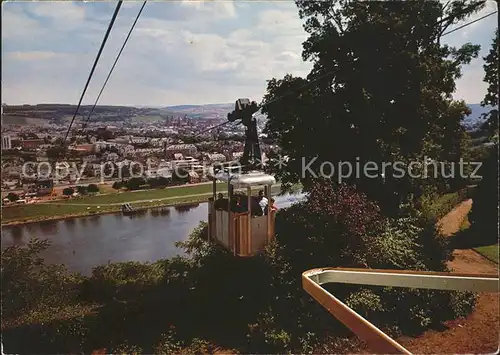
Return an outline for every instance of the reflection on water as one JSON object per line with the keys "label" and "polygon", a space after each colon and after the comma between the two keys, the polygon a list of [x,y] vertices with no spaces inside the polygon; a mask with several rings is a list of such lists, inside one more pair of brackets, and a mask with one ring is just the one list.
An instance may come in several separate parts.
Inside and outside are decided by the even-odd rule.
{"label": "reflection on water", "polygon": [[[52,244],[42,255],[48,263],[61,263],[66,265],[69,270],[90,274],[92,267],[110,262],[131,261],[153,261],[182,254],[182,250],[176,249],[174,242],[185,240],[200,221],[206,221],[208,212],[208,203],[202,203],[172,208],[163,208],[149,211],[145,210],[130,216],[123,216],[121,213],[98,215],[88,217],[28,224],[20,226],[2,227],[2,248],[14,245],[25,245],[32,236],[49,240]],[[302,196],[285,196],[276,196],[276,203],[279,208],[286,208],[294,202],[299,200]]]}
{"label": "reflection on water", "polygon": [[72,230],[71,231],[75,229],[75,226],[76,220],[72,218],[69,218],[64,220],[64,223],[68,230]]}
{"label": "reflection on water", "polygon": [[57,233],[58,229],[58,224],[59,226],[60,221],[56,220],[45,220],[47,221],[43,221],[39,222],[39,227],[42,233],[45,234],[50,234]]}
{"label": "reflection on water", "polygon": [[22,226],[14,226],[11,231],[14,244],[20,245],[24,245],[23,241],[24,229]]}
{"label": "reflection on water", "polygon": [[166,216],[170,214],[170,208],[168,207],[163,207],[161,208],[155,208],[150,210],[150,215],[153,217]]}
{"label": "reflection on water", "polygon": [[30,234],[36,233],[37,227],[35,223],[31,223],[26,225],[25,226],[25,227]]}
{"label": "reflection on water", "polygon": [[193,204],[186,204],[182,205],[174,206],[175,210],[180,213],[186,213],[193,209],[197,208],[199,205],[199,203],[195,203]]}
{"label": "reflection on water", "polygon": [[92,223],[99,224],[100,222],[101,215],[92,215],[88,217],[88,220],[92,221]]}

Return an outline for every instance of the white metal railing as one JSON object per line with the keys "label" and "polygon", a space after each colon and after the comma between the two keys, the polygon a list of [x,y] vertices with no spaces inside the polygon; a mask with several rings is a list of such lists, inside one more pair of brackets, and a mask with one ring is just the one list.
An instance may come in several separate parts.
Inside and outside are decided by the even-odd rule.
{"label": "white metal railing", "polygon": [[328,283],[336,283],[413,288],[482,292],[499,292],[499,281],[498,276],[483,274],[466,274],[439,272],[433,272],[367,269],[334,268],[311,269],[302,274],[302,284],[305,291],[346,326],[355,333],[358,338],[366,342],[373,352],[387,354],[411,354],[408,350],[349,307],[321,286]]}

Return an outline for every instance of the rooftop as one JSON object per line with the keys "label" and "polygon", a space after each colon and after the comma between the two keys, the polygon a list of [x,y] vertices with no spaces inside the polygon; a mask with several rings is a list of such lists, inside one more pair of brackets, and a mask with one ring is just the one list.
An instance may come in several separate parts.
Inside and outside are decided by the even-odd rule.
{"label": "rooftop", "polygon": [[264,185],[271,185],[276,183],[275,178],[271,175],[266,174],[260,171],[251,171],[247,173],[229,173],[220,171],[214,175],[213,169],[209,169],[209,175],[217,180],[224,182],[230,182],[233,186],[238,188],[245,187]]}

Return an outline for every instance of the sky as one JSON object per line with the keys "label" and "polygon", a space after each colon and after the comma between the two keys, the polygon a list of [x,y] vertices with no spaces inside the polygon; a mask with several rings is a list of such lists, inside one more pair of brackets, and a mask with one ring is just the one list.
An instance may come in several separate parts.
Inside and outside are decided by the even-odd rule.
{"label": "sky", "polygon": [[[98,104],[146,106],[159,106],[232,102],[245,97],[260,102],[265,93],[266,81],[274,77],[281,78],[287,73],[299,76],[307,76],[312,64],[301,60],[302,43],[307,37],[293,1],[219,1],[148,1]],[[115,7],[116,2],[2,2],[2,103],[11,104],[62,103],[77,104],[80,97]],[[470,103],[479,103],[485,95],[487,84],[483,82],[483,58],[489,51],[498,18],[494,15],[442,38],[444,42],[456,46],[469,42],[482,45],[480,56],[464,69],[454,97]],[[93,104],[138,11],[143,2],[124,1],[82,104]],[[465,21],[454,25],[450,29],[496,10],[495,0],[490,0],[484,10]]]}

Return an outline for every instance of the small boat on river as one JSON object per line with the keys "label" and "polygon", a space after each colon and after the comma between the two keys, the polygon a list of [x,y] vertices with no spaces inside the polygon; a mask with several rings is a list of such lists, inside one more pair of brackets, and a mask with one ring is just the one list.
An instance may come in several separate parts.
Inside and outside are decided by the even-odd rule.
{"label": "small boat on river", "polygon": [[136,213],[138,211],[132,207],[129,203],[126,204],[124,204],[121,206],[121,210],[124,215],[131,215]]}

